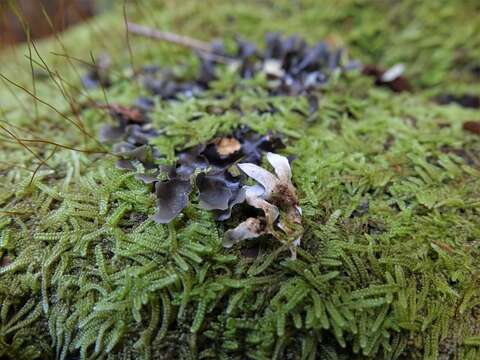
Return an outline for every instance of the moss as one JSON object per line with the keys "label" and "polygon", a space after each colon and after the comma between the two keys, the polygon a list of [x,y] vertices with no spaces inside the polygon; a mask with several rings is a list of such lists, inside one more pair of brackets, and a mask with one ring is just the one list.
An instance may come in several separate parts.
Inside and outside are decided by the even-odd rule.
{"label": "moss", "polygon": [[[467,16],[477,5],[473,2],[406,1],[391,7],[355,1],[320,6],[315,2],[257,2],[255,8],[243,4],[187,2],[177,11],[169,1],[152,8],[151,22],[206,39],[238,33],[259,41],[265,30],[288,29],[314,39],[333,34],[364,60],[389,65],[403,60],[418,90],[412,94],[396,94],[373,86],[371,80],[355,72],[332,81],[322,93],[317,117],[305,119],[309,102],[301,97],[266,97],[262,77],[247,81],[225,76],[199,98],[157,103],[152,120],[164,133],[153,142],[172,160],[176,149],[201,143],[245,123],[262,134],[273,130],[288,136],[286,155],[293,155],[293,181],[298,189],[306,230],[296,261],[289,260],[289,250],[267,237],[227,251],[222,246],[223,232],[242,219],[235,217],[225,224],[216,222],[208,212],[201,210],[195,197],[183,214],[170,225],[158,225],[148,219],[155,211],[155,201],[147,185],[135,180],[133,174],[116,170],[113,156],[70,151],[50,145],[27,143],[35,156],[17,143],[0,142],[0,259],[0,357],[19,359],[80,357],[119,359],[223,358],[284,359],[416,358],[433,359],[477,359],[480,355],[478,264],[480,151],[478,138],[461,130],[463,121],[478,117],[478,111],[433,104],[428,98],[447,86],[470,90],[479,87],[467,77],[479,47],[464,48],[463,41],[444,24],[449,21],[472,33],[479,23]],[[79,115],[59,96],[52,81],[38,83],[37,93],[56,109],[39,106],[39,121],[33,121],[35,112],[25,93],[14,90],[25,110],[7,93],[1,124],[22,137],[54,140],[75,148],[99,148],[79,127],[93,134],[107,117],[100,109],[88,108]],[[192,56],[168,46],[135,39],[135,64],[184,62],[187,74],[196,64]],[[128,104],[144,91],[121,75],[129,55],[117,48],[124,40],[118,31],[108,46],[118,57],[114,85],[107,93],[109,101]],[[65,35],[65,46],[80,42],[71,54],[87,49],[88,24]],[[103,101],[103,92],[83,94],[63,84],[71,91],[77,105],[89,100]],[[121,27],[120,9],[91,25]],[[67,63],[57,64],[65,81],[78,84]],[[244,256],[247,247],[259,247],[256,259]],[[208,113],[212,106],[226,109],[222,116]],[[151,9],[131,8],[132,19]],[[56,42],[43,44],[42,49],[60,45]],[[203,116],[193,124],[190,120],[193,114]],[[274,114],[262,111],[273,106],[278,110]],[[377,16],[388,8],[384,21]],[[61,114],[81,123],[70,123]],[[38,160],[48,158],[48,167]]]}

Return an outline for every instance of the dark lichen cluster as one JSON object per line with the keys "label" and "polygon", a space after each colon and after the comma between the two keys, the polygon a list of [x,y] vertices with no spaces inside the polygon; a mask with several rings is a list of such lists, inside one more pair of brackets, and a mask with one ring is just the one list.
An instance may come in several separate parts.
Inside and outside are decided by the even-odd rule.
{"label": "dark lichen cluster", "polygon": [[[149,145],[149,139],[161,135],[161,129],[154,129],[148,118],[147,112],[153,107],[153,101],[141,97],[133,107],[125,107],[117,105],[109,105],[108,109],[117,124],[102,127],[99,135],[102,142],[114,142],[113,151],[123,158],[116,163],[118,167],[129,170],[136,170],[136,164],[140,164],[145,172],[137,173],[136,178],[148,184],[153,184],[159,208],[153,219],[162,224],[171,222],[188,204],[189,196],[195,184],[199,192],[200,207],[215,211],[217,220],[226,220],[230,218],[233,207],[245,201],[245,177],[240,174],[234,175],[235,170],[234,165],[240,163],[260,164],[263,152],[274,151],[283,146],[281,139],[273,135],[261,136],[244,127],[224,137],[178,152],[176,164],[169,166],[155,164],[164,157],[155,147]],[[328,78],[333,72],[355,67],[353,63],[342,67],[342,49],[332,50],[325,42],[321,42],[310,48],[304,40],[297,36],[282,38],[279,34],[271,33],[266,35],[266,46],[263,52],[259,52],[253,43],[241,40],[236,41],[236,52],[230,55],[223,49],[223,45],[214,43],[212,54],[200,56],[200,69],[196,79],[185,82],[176,82],[171,71],[163,71],[157,76],[160,69],[156,67],[144,68],[140,74],[143,83],[149,91],[165,100],[172,100],[187,96],[193,96],[203,90],[207,90],[210,82],[216,80],[215,67],[220,64],[216,59],[220,57],[226,61],[230,69],[238,72],[241,78],[250,79],[260,72],[267,77],[267,87],[271,95],[295,95],[308,94],[319,89],[326,84]],[[316,97],[309,95],[310,114],[317,109],[312,103]],[[279,195],[285,191],[278,190]]]}
{"label": "dark lichen cluster", "polygon": [[[245,129],[237,131],[229,137],[225,137],[207,144],[203,144],[190,149],[181,151],[178,155],[177,163],[167,169],[167,180],[156,182],[155,188],[158,199],[159,210],[153,218],[160,223],[168,223],[188,205],[188,196],[192,189],[192,183],[199,190],[199,206],[207,210],[213,210],[217,219],[221,221],[229,219],[234,206],[244,201],[244,196],[242,191],[246,178],[239,173],[235,173],[235,164],[253,161],[259,165],[262,153],[268,149],[275,150],[281,143],[278,137],[271,135],[261,136]],[[222,142],[234,142],[238,145],[233,149],[228,151],[228,155],[220,155]],[[183,190],[176,194],[175,189],[179,187]]]}
{"label": "dark lichen cluster", "polygon": [[[237,40],[237,50],[233,57],[232,66],[237,67],[242,78],[252,78],[258,73],[263,73],[268,79],[268,87],[273,94],[297,95],[320,89],[325,85],[332,74],[354,69],[360,65],[345,58],[345,49],[336,49],[324,42],[319,42],[313,46],[308,46],[305,40],[298,36],[283,37],[277,33],[268,33],[265,38],[265,47],[262,51],[258,50],[255,44],[247,41]],[[229,54],[219,49],[216,54],[229,56]]]}
{"label": "dark lichen cluster", "polygon": [[305,40],[298,36],[283,37],[278,33],[268,33],[265,38],[265,48],[259,49],[255,43],[236,38],[234,51],[227,51],[225,44],[213,41],[211,54],[198,53],[200,67],[194,79],[186,79],[179,76],[171,69],[163,69],[158,66],[146,66],[136,75],[149,92],[165,100],[195,96],[209,88],[210,83],[218,79],[218,67],[225,67],[238,73],[242,79],[250,79],[261,74],[269,79],[266,85],[271,94],[299,95],[323,88],[333,74],[354,69],[359,67],[358,63],[348,60],[344,48],[334,48],[325,42],[320,42],[313,46],[308,46]]}
{"label": "dark lichen cluster", "polygon": [[277,150],[285,146],[280,136],[269,134],[262,136],[245,126],[235,130],[232,134],[214,139],[210,142],[179,151],[173,165],[163,165],[158,162],[165,158],[156,147],[148,144],[148,139],[158,136],[160,132],[152,128],[147,116],[136,107],[129,108],[110,106],[110,113],[118,123],[114,125],[106,125],[101,128],[99,136],[102,141],[117,141],[113,146],[113,152],[123,158],[116,162],[118,168],[135,171],[139,165],[142,169],[134,176],[146,184],[153,184],[159,208],[153,219],[162,224],[171,222],[188,204],[190,194],[194,186],[198,189],[200,206],[207,210],[214,210],[217,220],[223,221],[230,218],[233,207],[241,203],[246,199],[243,190],[246,178],[233,167],[239,163],[248,163],[259,164],[264,153]]}

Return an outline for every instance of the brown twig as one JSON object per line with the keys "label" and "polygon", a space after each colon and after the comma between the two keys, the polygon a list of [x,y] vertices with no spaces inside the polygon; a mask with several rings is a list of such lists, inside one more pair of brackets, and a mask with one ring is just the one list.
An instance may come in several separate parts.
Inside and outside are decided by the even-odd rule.
{"label": "brown twig", "polygon": [[41,144],[54,145],[54,146],[66,149],[89,154],[107,154],[115,156],[120,157],[120,156],[111,152],[102,150],[96,150],[80,149],[65,145],[54,142],[49,140],[39,139],[23,139],[17,138],[17,141],[20,141],[24,143],[32,143],[34,147],[36,143],[37,144]]}
{"label": "brown twig", "polygon": [[169,32],[161,31],[157,29],[129,22],[126,23],[128,33],[132,34],[171,43],[192,50],[197,51],[202,54],[205,55],[213,60],[224,63],[230,63],[233,59],[218,54],[214,54],[212,46],[208,43],[197,39]]}
{"label": "brown twig", "polygon": [[130,65],[132,69],[134,69],[134,65],[133,54],[132,48],[130,42],[130,37],[129,35],[130,33],[128,29],[128,21],[126,5],[126,0],[124,0],[123,5],[123,14],[125,26],[125,31],[127,47],[129,52],[130,61]]}
{"label": "brown twig", "polygon": [[35,176],[40,169],[42,165],[46,164],[47,161],[51,159],[58,149],[58,148],[56,145],[55,147],[48,157],[40,163],[38,165],[35,169],[30,179],[29,183],[28,187],[29,186],[32,184],[35,177]]}
{"label": "brown twig", "polygon": [[17,143],[24,147],[24,148],[36,158],[40,161],[43,162],[43,160],[40,155],[39,155],[32,150],[31,151],[30,147],[25,144],[25,141],[24,141],[18,137],[12,132],[7,128],[1,125],[0,124],[0,129],[4,131],[13,138],[16,142]]}
{"label": "brown twig", "polygon": [[129,22],[127,22],[127,28],[130,33],[154,39],[168,42],[172,43],[191,49],[207,53],[212,52],[211,45],[207,43],[199,40],[184,36],[169,32],[165,32],[149,27]]}
{"label": "brown twig", "polygon": [[81,126],[77,123],[71,119],[64,113],[60,111],[46,101],[39,98],[34,94],[30,91],[21,85],[11,80],[4,75],[0,73],[0,77],[8,83],[22,90],[27,94],[42,104],[46,106],[52,110],[73,125],[81,131],[86,137],[90,138],[96,142],[101,148],[105,146],[99,142],[94,136],[90,134]]}

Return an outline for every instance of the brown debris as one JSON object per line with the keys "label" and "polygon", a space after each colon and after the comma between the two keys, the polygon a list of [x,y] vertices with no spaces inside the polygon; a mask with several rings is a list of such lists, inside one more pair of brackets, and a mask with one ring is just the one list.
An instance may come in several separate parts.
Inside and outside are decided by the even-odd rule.
{"label": "brown debris", "polygon": [[7,255],[6,255],[2,257],[0,261],[0,267],[4,267],[10,265],[12,263],[12,259]]}
{"label": "brown debris", "polygon": [[[5,48],[10,45],[21,42],[27,42],[29,38],[26,31],[22,25],[22,21],[28,24],[28,31],[32,40],[46,37],[65,30],[69,27],[78,23],[85,21],[96,13],[95,8],[95,1],[91,0],[43,0],[39,1],[25,0],[18,0],[14,1],[0,1],[0,48]],[[15,10],[10,7],[13,3]],[[45,10],[45,14],[41,13]]]}
{"label": "brown debris", "polygon": [[478,161],[473,154],[466,150],[461,148],[454,148],[447,146],[442,146],[440,149],[441,152],[448,154],[450,153],[463,159],[467,165],[474,166],[478,166]]}
{"label": "brown debris", "polygon": [[139,123],[145,123],[145,117],[141,110],[134,107],[131,107],[115,104],[102,105],[104,104],[96,106],[100,108],[107,109],[115,116],[123,118],[132,122]]}
{"label": "brown debris", "polygon": [[432,239],[432,243],[439,247],[441,249],[449,253],[453,253],[454,251],[454,249],[449,245],[442,242],[437,241],[433,240]]}
{"label": "brown debris", "polygon": [[390,81],[385,81],[381,79],[387,71],[387,70],[375,65],[365,65],[362,70],[362,74],[375,78],[375,85],[387,87],[391,90],[395,92],[411,91],[412,87],[410,83],[407,78],[401,75],[397,77]]}
{"label": "brown debris", "polygon": [[240,253],[242,257],[247,258],[256,258],[259,256],[260,252],[260,248],[257,246],[253,247],[249,247],[240,249]]}
{"label": "brown debris", "polygon": [[224,137],[222,138],[217,139],[214,141],[216,148],[216,150],[221,157],[225,157],[230,155],[240,150],[241,149],[241,145],[239,141],[233,137]]}
{"label": "brown debris", "polygon": [[463,123],[463,130],[478,135],[480,135],[480,121],[467,121]]}
{"label": "brown debris", "polygon": [[480,108],[480,96],[472,94],[463,94],[459,95],[447,94],[441,94],[435,98],[435,101],[441,105],[457,104],[463,107],[468,108],[476,109]]}

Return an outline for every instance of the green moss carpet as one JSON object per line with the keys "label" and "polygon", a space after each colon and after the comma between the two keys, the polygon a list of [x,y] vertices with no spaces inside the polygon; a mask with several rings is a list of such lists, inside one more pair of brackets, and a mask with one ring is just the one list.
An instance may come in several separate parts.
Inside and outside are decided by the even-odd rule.
{"label": "green moss carpet", "polygon": [[[424,1],[186,1],[131,2],[125,8],[129,20],[208,41],[219,37],[232,45],[236,34],[261,46],[266,31],[300,35],[310,43],[323,40],[346,49],[350,58],[387,68],[402,62],[413,90],[395,93],[357,70],[334,75],[318,93],[318,110],[311,116],[307,97],[268,94],[265,76],[244,79],[225,68],[218,68],[217,79],[198,97],[169,101],[157,98],[149,116],[154,127],[162,130],[151,142],[171,163],[178,151],[231,133],[242,124],[260,134],[282,134],[286,147],[277,152],[292,158],[293,180],[302,210],[303,236],[295,261],[286,247],[268,235],[226,249],[221,243],[225,232],[246,218],[239,212],[223,223],[199,206],[198,191],[193,190],[188,206],[170,224],[156,224],[151,218],[157,208],[152,186],[135,179],[135,171],[117,169],[110,147],[97,143],[98,129],[111,120],[104,108],[89,106],[92,102],[128,105],[149,92],[132,77],[133,70],[151,64],[167,66],[184,79],[193,76],[200,64],[193,52],[172,45],[130,35],[127,47],[122,6],[56,38],[1,54],[0,121],[0,359],[480,359],[480,135],[465,129],[465,121],[480,121],[480,110],[455,104],[439,105],[435,100],[440,94],[480,94],[480,7],[477,1],[434,0]],[[111,86],[106,89],[83,90],[79,79],[88,69],[83,65],[104,52],[112,57]],[[254,245],[255,255],[247,254]]]}

